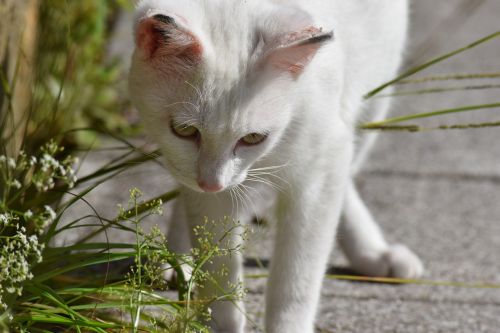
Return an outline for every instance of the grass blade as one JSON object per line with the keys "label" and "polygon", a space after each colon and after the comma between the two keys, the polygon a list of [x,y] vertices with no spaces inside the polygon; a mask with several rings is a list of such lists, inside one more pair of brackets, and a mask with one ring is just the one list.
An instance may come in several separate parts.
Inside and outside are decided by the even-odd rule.
{"label": "grass blade", "polygon": [[32,281],[39,283],[49,279],[55,276],[64,274],[65,273],[88,266],[106,263],[122,260],[135,257],[135,252],[126,252],[124,253],[93,253],[89,254],[89,258],[78,262],[66,265],[63,267],[54,269],[41,274],[35,276]]}
{"label": "grass blade", "polygon": [[472,90],[500,89],[500,84],[493,84],[489,85],[485,85],[465,86],[458,87],[438,88],[427,89],[408,91],[398,91],[394,93],[388,94],[382,94],[375,97],[376,98],[397,97],[417,95],[430,94],[440,93],[447,92],[452,92]]}
{"label": "grass blade", "polygon": [[417,73],[425,69],[450,58],[473,48],[477,46],[492,40],[496,38],[500,37],[500,30],[494,33],[480,39],[464,47],[458,49],[446,54],[433,59],[425,63],[412,68],[397,77],[389,82],[385,83],[371,91],[365,95],[365,99],[368,99],[376,95],[383,90],[392,85]]}
{"label": "grass blade", "polygon": [[389,125],[373,126],[369,128],[360,128],[366,130],[374,130],[400,132],[421,132],[425,131],[448,130],[476,129],[485,128],[500,127],[500,121],[495,122],[489,122],[466,124],[442,125],[435,127],[427,128],[416,125]]}
{"label": "grass blade", "polygon": [[464,112],[478,110],[483,109],[500,108],[500,103],[494,103],[492,104],[487,104],[479,105],[467,106],[456,108],[439,110],[430,112],[420,113],[402,116],[390,118],[380,121],[367,123],[360,126],[361,129],[368,129],[379,128],[383,126],[410,120],[425,118],[442,115],[454,113]]}
{"label": "grass blade", "polygon": [[55,314],[47,313],[40,313],[32,312],[32,313],[16,315],[15,320],[17,322],[31,322],[52,324],[79,326],[89,327],[89,326],[107,329],[119,328],[123,328],[123,326],[118,324],[108,323],[101,322],[88,319],[86,320],[81,320],[77,319],[75,320]]}
{"label": "grass blade", "polygon": [[412,79],[408,79],[402,80],[397,82],[398,85],[413,84],[417,84],[436,81],[447,81],[458,80],[481,79],[487,79],[500,78],[500,72],[495,72],[493,73],[464,73],[452,74],[433,76],[424,77]]}
{"label": "grass blade", "polygon": [[[361,282],[374,282],[378,283],[401,284],[406,284],[427,285],[432,286],[455,287],[475,289],[500,289],[500,284],[490,283],[473,283],[454,281],[442,281],[418,279],[405,279],[386,277],[374,277],[355,275],[341,275],[325,274],[325,278],[331,279]],[[244,276],[247,279],[261,279],[268,278],[269,274],[249,274]]]}

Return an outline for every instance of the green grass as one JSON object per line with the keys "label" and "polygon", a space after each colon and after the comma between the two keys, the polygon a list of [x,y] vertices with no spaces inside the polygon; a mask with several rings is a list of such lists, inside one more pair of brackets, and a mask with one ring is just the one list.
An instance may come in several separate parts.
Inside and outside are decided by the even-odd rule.
{"label": "green grass", "polygon": [[[453,91],[470,91],[488,89],[500,89],[500,84],[492,84],[479,86],[451,87],[439,87],[423,90],[397,92],[385,95],[380,94],[387,88],[399,85],[417,84],[427,82],[464,80],[477,79],[494,79],[500,77],[500,73],[450,74],[452,75],[435,76],[419,78],[414,79],[413,76],[427,69],[484,44],[495,41],[500,38],[500,31],[496,32],[472,42],[468,45],[432,59],[424,63],[404,71],[402,74],[367,93],[365,99],[395,97],[414,95],[445,93]],[[412,120],[435,117],[443,115],[471,111],[500,108],[500,101],[497,103],[451,107],[447,109],[430,111],[390,118],[379,121],[360,124],[359,127],[364,130],[401,131],[416,132],[434,130],[484,128],[500,126],[499,122],[495,121],[472,124],[439,125],[432,127],[424,127],[413,124],[406,124],[407,121]]]}
{"label": "green grass", "polygon": [[365,95],[365,99],[369,99],[375,96],[381,92],[385,89],[406,79],[428,68],[436,65],[442,62],[458,55],[474,48],[478,46],[491,41],[497,38],[500,38],[500,30],[487,36],[475,41],[470,44],[443,55],[430,60],[420,65],[414,67],[406,71],[400,75],[376,88],[369,92]]}
{"label": "green grass", "polygon": [[[147,235],[141,228],[142,220],[154,214],[160,214],[164,200],[172,200],[177,193],[172,192],[145,202],[141,201],[142,193],[136,189],[131,190],[129,204],[122,208],[115,219],[109,220],[94,215],[102,220],[102,230],[112,228],[133,234],[136,240],[134,244],[84,242],[80,240],[70,246],[51,246],[52,239],[65,230],[77,228],[88,228],[86,224],[78,225],[82,220],[59,226],[64,210],[82,198],[83,194],[96,187],[93,185],[67,202],[58,205],[57,213],[46,231],[38,237],[41,252],[36,261],[30,260],[32,255],[28,252],[25,258],[31,268],[23,280],[17,280],[12,283],[17,288],[15,295],[7,290],[0,290],[5,311],[0,317],[4,326],[9,325],[14,331],[25,332],[59,331],[96,332],[122,331],[143,332],[209,332],[205,325],[208,305],[216,299],[193,299],[193,286],[207,280],[216,281],[211,274],[203,270],[204,263],[218,256],[229,255],[238,248],[223,250],[224,237],[210,242],[200,241],[200,247],[193,249],[192,255],[179,255],[169,252],[165,238],[156,227]],[[18,217],[2,227],[0,245],[14,236],[11,231],[21,225],[28,226],[31,220],[24,218],[22,206],[14,210],[7,206],[8,198],[2,198],[2,210]],[[171,288],[162,277],[165,269],[175,270],[178,276],[175,288],[177,296],[174,300],[161,293]],[[127,274],[114,274],[109,270],[112,263],[123,262],[130,267]],[[217,300],[232,301],[240,297],[238,289],[224,292]],[[199,230],[205,239],[210,234],[209,225],[222,222],[208,222]],[[181,265],[191,265],[193,273],[188,279],[184,277]],[[86,273],[90,267],[101,267],[93,270],[92,279]],[[10,284],[8,277],[2,275],[2,285]],[[240,225],[228,226],[228,234]],[[7,249],[1,246],[2,256]],[[26,190],[30,186],[23,186],[20,190]],[[40,233],[36,231],[30,237],[36,236]],[[10,272],[17,273],[14,267]],[[23,256],[21,251],[16,256]]]}

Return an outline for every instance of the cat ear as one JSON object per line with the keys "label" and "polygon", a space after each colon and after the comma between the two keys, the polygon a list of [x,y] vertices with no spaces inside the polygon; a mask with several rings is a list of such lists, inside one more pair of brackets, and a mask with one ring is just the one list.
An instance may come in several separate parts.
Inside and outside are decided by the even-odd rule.
{"label": "cat ear", "polygon": [[157,13],[150,13],[144,17],[139,19],[136,28],[136,44],[143,56],[145,60],[158,60],[172,63],[179,60],[189,64],[195,64],[201,59],[202,51],[202,47],[198,38],[181,24],[182,19],[173,15],[168,15]]}
{"label": "cat ear", "polygon": [[295,77],[299,76],[307,65],[313,58],[319,49],[326,43],[333,39],[333,31],[324,32],[321,28],[317,28],[312,25],[301,30],[285,34],[277,38],[270,46],[270,50],[266,52],[265,62],[278,70],[288,72]]}

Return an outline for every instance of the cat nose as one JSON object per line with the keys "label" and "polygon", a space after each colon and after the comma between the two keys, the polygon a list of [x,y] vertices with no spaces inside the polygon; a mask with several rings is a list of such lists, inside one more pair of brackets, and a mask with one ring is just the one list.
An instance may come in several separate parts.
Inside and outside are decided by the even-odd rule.
{"label": "cat nose", "polygon": [[198,180],[198,184],[201,189],[205,192],[208,192],[213,193],[218,192],[223,189],[223,185],[217,183],[211,184],[206,182],[202,180]]}

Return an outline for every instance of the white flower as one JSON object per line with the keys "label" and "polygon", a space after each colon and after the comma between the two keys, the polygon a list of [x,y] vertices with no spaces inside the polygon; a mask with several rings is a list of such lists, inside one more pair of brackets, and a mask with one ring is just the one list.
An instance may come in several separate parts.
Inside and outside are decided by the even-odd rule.
{"label": "white flower", "polygon": [[33,212],[31,210],[27,210],[24,214],[25,219],[27,219],[27,220],[31,218],[32,216],[33,218]]}
{"label": "white flower", "polygon": [[66,176],[67,172],[67,171],[64,167],[63,165],[59,165],[58,169],[61,176]]}
{"label": "white flower", "polygon": [[28,239],[30,243],[36,245],[34,246],[38,245],[38,239],[36,235],[31,235]]}
{"label": "white flower", "polygon": [[38,180],[34,182],[34,183],[36,187],[39,191],[42,190],[43,186],[43,183],[40,181]]}
{"label": "white flower", "polygon": [[45,212],[49,214],[49,216],[50,220],[54,220],[55,219],[57,215],[51,207],[47,205],[45,205],[44,208],[45,208]]}
{"label": "white flower", "polygon": [[20,189],[22,186],[20,182],[16,179],[15,179],[11,182],[11,186],[17,189]]}
{"label": "white flower", "polygon": [[50,189],[54,188],[55,184],[54,180],[53,178],[49,178],[47,181],[47,183],[45,187],[44,188],[45,192],[46,191]]}
{"label": "white flower", "polygon": [[0,214],[0,223],[7,224],[10,220],[10,216],[6,213],[4,214]]}
{"label": "white flower", "polygon": [[9,167],[13,169],[17,168],[16,167],[16,161],[12,158],[8,158],[7,161]]}

